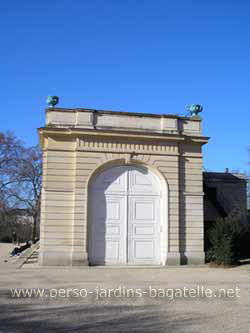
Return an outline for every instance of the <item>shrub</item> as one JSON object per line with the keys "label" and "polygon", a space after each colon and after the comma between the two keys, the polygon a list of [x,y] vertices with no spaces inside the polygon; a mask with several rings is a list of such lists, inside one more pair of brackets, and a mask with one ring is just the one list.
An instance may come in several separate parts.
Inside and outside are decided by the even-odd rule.
{"label": "shrub", "polygon": [[221,265],[221,264],[226,266],[235,264],[238,260],[240,256],[240,240],[247,231],[247,227],[243,220],[239,217],[235,216],[229,216],[229,217],[217,219],[215,223],[211,228],[208,233],[209,240],[211,247],[207,253],[207,260],[215,263]]}
{"label": "shrub", "polygon": [[10,236],[6,235],[1,237],[1,242],[6,243],[12,243],[12,238]]}

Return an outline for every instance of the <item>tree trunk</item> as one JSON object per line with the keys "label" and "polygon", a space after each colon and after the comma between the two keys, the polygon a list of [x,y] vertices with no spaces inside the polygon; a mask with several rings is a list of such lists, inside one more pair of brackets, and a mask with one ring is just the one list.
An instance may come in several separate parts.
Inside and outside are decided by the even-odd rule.
{"label": "tree trunk", "polygon": [[32,242],[34,242],[36,238],[37,221],[37,214],[34,214],[33,217],[32,233]]}

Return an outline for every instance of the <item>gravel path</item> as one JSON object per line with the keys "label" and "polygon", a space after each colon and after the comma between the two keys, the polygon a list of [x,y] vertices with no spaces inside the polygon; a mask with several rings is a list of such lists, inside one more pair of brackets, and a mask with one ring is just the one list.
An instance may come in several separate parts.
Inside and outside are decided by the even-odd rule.
{"label": "gravel path", "polygon": [[2,269],[6,269],[13,266],[11,265],[15,262],[17,258],[13,257],[13,258],[9,256],[10,252],[13,250],[16,245],[14,245],[10,243],[0,243],[0,271],[4,270]]}
{"label": "gravel path", "polygon": [[[201,267],[137,268],[29,268],[17,269],[1,265],[0,282],[0,332],[118,332],[225,332],[250,332],[250,265],[229,269],[218,269],[206,267]],[[13,288],[28,288],[43,291],[43,296],[39,297],[32,293],[32,297],[13,296]],[[171,291],[178,292],[186,290],[190,292],[194,288],[196,295],[187,293],[188,297],[181,296],[171,298]],[[212,296],[208,297],[201,293],[202,288],[206,290],[211,290]],[[159,293],[163,290],[168,291],[168,297]],[[134,293],[141,289],[141,296]],[[220,294],[224,289],[228,294]],[[200,295],[196,297],[199,289]]]}

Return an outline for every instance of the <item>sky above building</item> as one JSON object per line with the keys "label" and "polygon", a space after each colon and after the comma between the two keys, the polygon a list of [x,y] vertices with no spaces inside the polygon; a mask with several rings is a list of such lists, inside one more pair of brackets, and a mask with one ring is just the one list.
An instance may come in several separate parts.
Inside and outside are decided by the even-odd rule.
{"label": "sky above building", "polygon": [[46,99],[47,95],[56,95],[60,97],[59,107],[81,107],[119,111],[154,113],[186,114],[185,105],[192,103],[203,104],[203,134],[212,138],[204,148],[204,168],[209,171],[224,171],[224,169],[244,171],[249,169],[248,162],[250,158],[247,149],[250,145],[249,125],[250,121],[250,2],[246,0],[212,0],[208,1],[152,0],[59,0],[27,1],[13,0],[0,2],[1,51],[0,56],[0,92],[1,104],[0,131],[11,130],[29,146],[39,143],[36,128],[44,126]]}

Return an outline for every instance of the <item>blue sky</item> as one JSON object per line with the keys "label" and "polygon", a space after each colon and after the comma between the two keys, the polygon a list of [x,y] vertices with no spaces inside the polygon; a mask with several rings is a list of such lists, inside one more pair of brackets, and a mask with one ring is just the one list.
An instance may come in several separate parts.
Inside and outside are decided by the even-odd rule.
{"label": "blue sky", "polygon": [[34,145],[38,142],[36,128],[43,126],[46,95],[56,95],[60,97],[59,107],[82,107],[117,110],[132,112],[185,114],[185,105],[191,103],[199,103],[203,105],[203,133],[212,139],[204,148],[204,167],[210,171],[222,171],[226,168],[243,171],[249,169],[247,148],[250,144],[249,130],[250,118],[250,2],[246,0],[212,0],[208,1],[188,0],[55,0],[49,1],[13,0],[0,2],[0,39],[1,45],[0,60],[1,106],[0,131],[11,130],[28,145]]}

